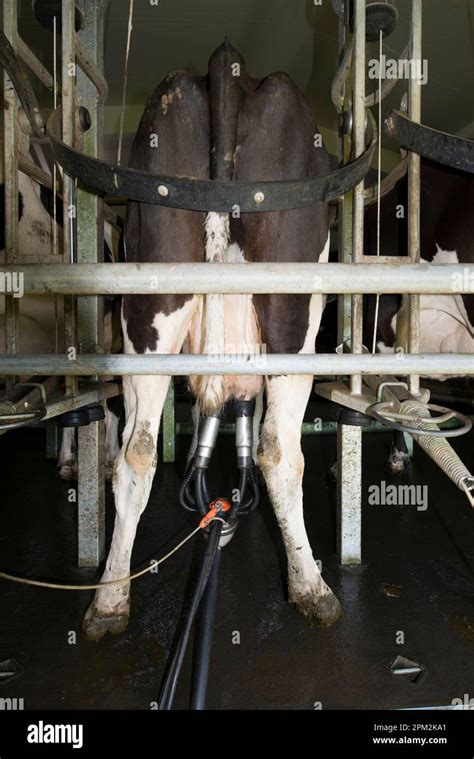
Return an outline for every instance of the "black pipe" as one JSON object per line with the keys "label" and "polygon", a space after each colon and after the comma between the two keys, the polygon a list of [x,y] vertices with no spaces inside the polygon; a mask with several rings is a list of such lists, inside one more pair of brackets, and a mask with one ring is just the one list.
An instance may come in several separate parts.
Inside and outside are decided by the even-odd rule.
{"label": "black pipe", "polygon": [[246,469],[241,469],[240,472],[239,483],[238,488],[239,492],[238,513],[245,510],[245,496],[247,488],[247,484],[249,479],[249,471]]}
{"label": "black pipe", "polygon": [[405,454],[408,454],[408,450],[403,432],[400,430],[393,430],[393,440],[392,445],[396,450]]}
{"label": "black pipe", "polygon": [[180,504],[186,511],[195,512],[197,511],[196,506],[193,499],[191,495],[188,491],[189,486],[194,478],[196,471],[192,466],[186,473],[183,479],[178,492],[178,496]]}
{"label": "black pipe", "polygon": [[219,549],[216,554],[211,573],[206,588],[201,608],[201,613],[196,625],[192,677],[190,710],[204,710],[206,701],[212,645],[218,588],[220,562],[221,558],[221,550]]}
{"label": "black pipe", "polygon": [[[193,513],[200,512],[203,516],[207,513],[208,505],[212,499],[210,495],[207,480],[207,471],[201,467],[196,467],[192,466],[186,473],[181,484],[178,492],[178,496],[180,504],[185,510]],[[194,479],[195,484],[196,496],[195,498],[190,491],[190,486]],[[207,504],[203,511],[202,504]],[[199,498],[197,494],[199,489]]]}
{"label": "black pipe", "polygon": [[[238,513],[240,516],[244,516],[254,511],[259,506],[260,494],[259,487],[254,467],[252,467],[241,471],[239,485],[240,499]],[[246,498],[248,488],[248,484],[250,484],[252,489],[251,494],[250,492]]]}
{"label": "black pipe", "polygon": [[212,570],[218,550],[223,523],[215,521],[210,524],[208,542],[190,607],[185,620],[181,634],[161,685],[158,703],[158,710],[171,710],[189,639],[194,620]]}
{"label": "black pipe", "polygon": [[195,485],[196,502],[202,517],[208,514],[210,500],[206,481],[205,470],[201,468],[196,468]]}

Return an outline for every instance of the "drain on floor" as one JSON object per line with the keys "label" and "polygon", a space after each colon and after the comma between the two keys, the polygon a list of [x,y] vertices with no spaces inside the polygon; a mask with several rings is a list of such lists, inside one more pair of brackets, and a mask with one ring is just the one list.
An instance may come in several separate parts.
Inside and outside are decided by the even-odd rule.
{"label": "drain on floor", "polygon": [[413,684],[418,684],[424,677],[426,673],[426,669],[420,663],[413,661],[401,656],[397,656],[391,663],[390,667],[392,674],[399,677],[403,677]]}
{"label": "drain on floor", "polygon": [[388,597],[394,597],[398,598],[402,591],[403,586],[389,583],[380,583],[380,589],[383,594]]}
{"label": "drain on floor", "polygon": [[13,659],[8,659],[0,662],[0,685],[10,681],[11,680],[21,674],[22,670],[21,666]]}

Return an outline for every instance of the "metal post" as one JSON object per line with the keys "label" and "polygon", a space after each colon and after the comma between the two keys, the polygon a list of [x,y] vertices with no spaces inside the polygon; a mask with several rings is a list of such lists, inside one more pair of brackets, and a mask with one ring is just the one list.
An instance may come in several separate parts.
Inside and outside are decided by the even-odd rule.
{"label": "metal post", "polygon": [[[352,208],[353,202],[352,191],[343,196],[339,206],[338,243],[339,257],[340,262],[348,263],[352,262]],[[338,296],[338,343],[350,342],[351,336],[351,294],[344,294]],[[346,163],[350,160],[351,142],[350,134],[344,129],[341,122],[340,128],[339,151],[338,157],[340,162]],[[345,34],[348,27],[348,20],[339,16],[339,53],[342,60],[349,44]],[[349,112],[351,104],[352,68],[344,86],[344,98],[343,111]]]}
{"label": "metal post", "polygon": [[61,264],[32,264],[0,267],[0,273],[6,280],[21,273],[25,294],[48,295],[52,293],[86,295],[150,294],[150,280],[155,280],[160,284],[153,288],[153,293],[168,294],[204,294],[217,292],[227,294],[271,294],[356,293],[375,294],[379,293],[464,294],[472,294],[472,279],[474,275],[474,264],[452,264],[406,263],[393,266],[378,262],[374,263],[249,263],[245,266],[223,263],[216,267],[206,263],[169,264],[157,263],[76,264],[72,266]]}
{"label": "metal post", "polygon": [[338,552],[340,563],[345,565],[352,564],[360,564],[361,560],[361,472],[362,450],[362,428],[343,424],[337,424],[337,500],[338,504],[337,521]]}
{"label": "metal post", "polygon": [[[337,475],[338,553],[341,564],[361,563],[361,525],[362,431],[361,427],[337,424]],[[358,156],[364,151],[365,143],[365,0],[355,0],[354,15],[354,48],[352,76],[353,155]],[[340,233],[343,261],[361,262],[363,255],[364,182],[361,182],[343,201]],[[352,353],[362,353],[362,329],[363,297],[360,293],[344,297],[342,335],[344,341],[350,337]],[[361,375],[352,375],[351,380],[351,391],[355,394],[361,394],[362,380]],[[349,6],[347,2],[345,10],[345,18],[340,20],[340,41],[345,35],[349,22]],[[342,135],[342,150],[344,159],[348,160],[348,140]],[[348,81],[344,99],[346,108],[350,108],[350,90]]]}
{"label": "metal post", "polygon": [[[5,206],[5,263],[15,265],[18,260],[18,111],[18,101],[11,80],[5,72],[4,77],[4,142],[3,146]],[[10,295],[5,294],[5,353],[14,354],[18,353],[19,330],[19,300]],[[13,45],[17,28],[17,0],[3,0],[3,25],[4,33]],[[7,394],[11,392],[15,383],[15,377],[9,377],[6,386]]]}
{"label": "metal post", "polygon": [[[365,0],[355,0],[354,9],[354,47],[353,70],[353,151],[354,157],[358,157],[364,152],[365,142],[365,120],[366,116],[365,101],[366,55],[366,5]],[[364,180],[353,189],[353,225],[352,258],[353,262],[362,262],[364,239]],[[362,317],[363,296],[355,293],[352,297],[351,342],[351,349],[353,353],[362,353],[363,330]],[[362,386],[362,377],[357,375],[352,378],[351,389],[354,394],[360,394]]]}
{"label": "metal post", "polygon": [[[211,361],[207,354],[135,354],[79,355],[75,362],[62,355],[0,355],[0,375],[14,375],[29,374],[59,376],[74,375],[88,377],[92,375],[128,376],[137,374],[166,376],[171,375],[177,376],[230,374],[267,376],[283,374],[294,375],[308,374],[315,375],[352,375],[356,374],[379,375],[407,375],[421,371],[426,376],[459,375],[474,376],[474,362],[471,354],[404,354],[401,360],[398,353],[354,354],[267,354],[263,363],[261,357],[250,354],[244,356],[219,358]],[[360,400],[362,396],[351,396]],[[67,401],[73,400],[69,395]]]}
{"label": "metal post", "polygon": [[163,410],[162,423],[162,430],[163,462],[170,463],[175,461],[175,406],[174,379],[172,376],[170,383]]}
{"label": "metal post", "polygon": [[[105,517],[104,420],[78,429],[78,454],[79,462],[78,473],[79,553],[78,560],[80,566],[97,566],[103,556],[105,544]],[[79,263],[95,264],[103,262],[103,203],[99,196],[79,188],[77,192],[77,232],[78,246],[77,257]],[[80,353],[102,353],[104,316],[103,297],[85,296],[77,301],[77,336]],[[103,104],[94,85],[79,67],[77,73],[77,104],[87,108],[91,116],[91,127],[84,134],[83,153],[102,159],[103,138]],[[98,0],[82,0],[79,4],[83,14],[84,23],[78,37],[89,58],[102,71],[104,58],[103,3]]]}
{"label": "metal post", "polygon": [[[62,138],[64,142],[72,146],[74,145],[75,126],[75,9],[73,0],[62,0],[62,18],[61,22],[62,58],[61,95],[62,119]],[[74,251],[74,221],[73,214],[76,210],[75,197],[75,186],[73,180],[64,173],[63,194],[63,236],[64,240],[63,257],[64,263],[72,263]],[[75,296],[65,296],[64,301],[64,335],[66,352],[76,348],[76,323]],[[65,381],[67,394],[73,394],[77,391],[78,385],[76,377],[66,377]]]}
{"label": "metal post", "polygon": [[78,435],[78,560],[79,566],[97,567],[103,557],[105,548],[105,501],[104,478],[104,457],[98,458],[98,451],[104,451],[105,435],[104,421],[100,421],[79,428]]}
{"label": "metal post", "polygon": [[[419,123],[421,119],[421,84],[416,74],[417,62],[421,62],[422,48],[422,0],[412,0],[411,9],[409,49],[409,57],[412,67],[412,75],[409,80],[408,117],[413,121]],[[408,158],[408,252],[410,260],[414,263],[420,262],[420,156],[415,153],[409,153]],[[418,354],[420,341],[420,324],[419,319],[420,295],[408,295],[408,352]],[[419,374],[409,376],[409,389],[412,394],[418,394],[420,387]]]}

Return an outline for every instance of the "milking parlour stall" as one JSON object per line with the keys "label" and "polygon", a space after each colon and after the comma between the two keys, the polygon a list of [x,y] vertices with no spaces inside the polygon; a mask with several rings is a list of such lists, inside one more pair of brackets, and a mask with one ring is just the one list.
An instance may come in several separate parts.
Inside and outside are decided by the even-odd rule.
{"label": "milking parlour stall", "polygon": [[304,732],[314,745],[369,756],[473,756],[474,660],[474,0],[1,0],[0,61],[3,72],[0,301],[0,473],[0,757],[98,755],[100,750],[138,755],[216,738],[247,748],[252,728],[268,741]]}

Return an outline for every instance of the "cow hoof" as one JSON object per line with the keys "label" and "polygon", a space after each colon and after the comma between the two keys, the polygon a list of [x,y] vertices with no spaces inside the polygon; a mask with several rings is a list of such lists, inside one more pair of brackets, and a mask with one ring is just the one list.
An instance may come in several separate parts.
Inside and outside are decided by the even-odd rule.
{"label": "cow hoof", "polygon": [[299,612],[313,621],[320,627],[328,627],[334,624],[341,617],[342,609],[339,601],[333,593],[322,595],[318,595],[312,594],[293,597],[291,600],[296,606]]}
{"label": "cow hoof", "polygon": [[101,614],[93,604],[91,604],[85,614],[82,627],[85,638],[92,641],[98,641],[108,632],[116,635],[124,632],[128,624],[129,616],[128,612],[113,614]]}
{"label": "cow hoof", "polygon": [[391,452],[388,459],[388,466],[390,471],[395,474],[404,474],[408,472],[410,468],[411,461],[410,457],[406,452],[397,450],[396,448],[392,448]]}
{"label": "cow hoof", "polygon": [[78,475],[77,471],[77,467],[67,464],[58,467],[58,477],[65,481],[76,480]]}

